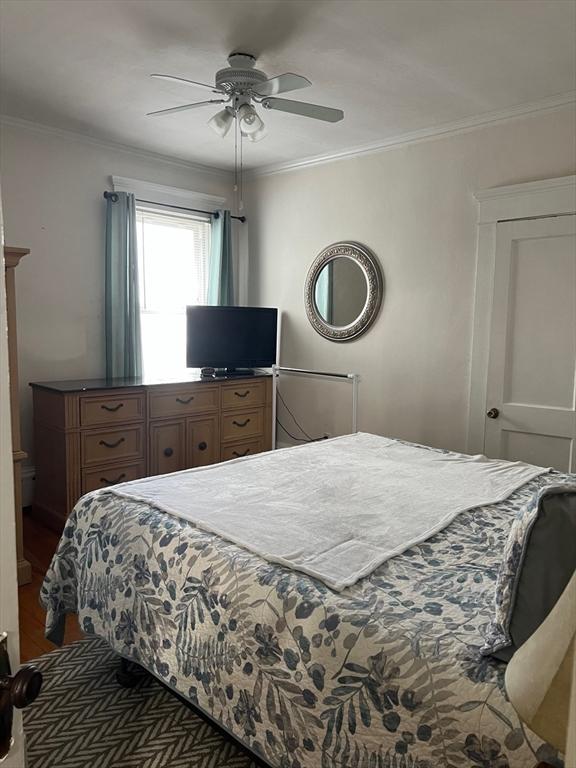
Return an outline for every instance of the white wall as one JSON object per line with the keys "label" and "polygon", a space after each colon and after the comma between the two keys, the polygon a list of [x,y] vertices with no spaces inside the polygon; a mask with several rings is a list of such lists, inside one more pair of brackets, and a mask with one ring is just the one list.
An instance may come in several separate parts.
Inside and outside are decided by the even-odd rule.
{"label": "white wall", "polygon": [[40,130],[2,125],[0,135],[0,163],[6,244],[30,248],[31,253],[21,261],[16,276],[23,443],[25,451],[32,451],[30,381],[102,377],[104,373],[104,325],[103,304],[105,203],[102,192],[109,187],[112,174],[228,197],[231,186],[229,176],[200,172],[187,166]]}
{"label": "white wall", "polygon": [[[360,392],[360,428],[460,450],[465,448],[475,260],[476,208],[472,193],[477,189],[575,173],[574,110],[563,109],[439,139],[301,170],[257,178],[247,184],[246,211],[250,221],[250,302],[280,306],[283,311],[283,364],[360,372],[363,377]],[[103,263],[104,211],[102,195],[112,173],[224,196],[230,195],[230,179],[139,154],[27,128],[2,126],[0,136],[0,173],[2,180],[6,243],[30,248],[32,253],[21,262],[17,275],[18,324],[24,448],[32,450],[29,381],[102,376],[104,369],[103,328]],[[323,246],[340,239],[355,239],[371,247],[379,258],[387,284],[381,316],[364,338],[345,344],[334,344],[317,336],[306,320],[303,299],[304,280],[309,266]],[[311,386],[300,398],[297,381],[289,386],[290,403],[308,431],[338,433],[348,420],[348,400],[340,385]],[[332,402],[329,387],[338,392]]]}
{"label": "white wall", "polygon": [[[566,108],[421,143],[275,175],[256,177],[248,186],[247,209],[250,220],[251,302],[280,307],[283,312],[282,365],[361,373],[359,429],[465,451],[475,267],[476,204],[472,194],[479,189],[575,173],[576,157],[574,109]],[[369,246],[379,258],[385,278],[385,297],[380,315],[368,334],[355,341],[337,344],[316,335],[305,317],[303,294],[306,273],[315,256],[325,246],[337,240],[357,240]],[[331,383],[326,383],[323,396],[299,398],[292,384],[289,404],[309,433],[335,432],[328,407]],[[340,405],[333,409],[338,420]]]}

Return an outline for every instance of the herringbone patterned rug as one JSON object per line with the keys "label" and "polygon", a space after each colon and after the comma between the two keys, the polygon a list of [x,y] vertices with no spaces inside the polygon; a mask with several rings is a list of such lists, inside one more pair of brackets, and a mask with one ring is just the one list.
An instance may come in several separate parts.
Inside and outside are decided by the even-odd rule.
{"label": "herringbone patterned rug", "polygon": [[235,743],[192,711],[151,677],[146,674],[133,689],[122,688],[114,678],[119,666],[118,656],[100,639],[85,639],[46,654],[32,662],[42,671],[44,678],[43,688],[36,702],[24,711],[29,768],[256,768],[256,763]]}

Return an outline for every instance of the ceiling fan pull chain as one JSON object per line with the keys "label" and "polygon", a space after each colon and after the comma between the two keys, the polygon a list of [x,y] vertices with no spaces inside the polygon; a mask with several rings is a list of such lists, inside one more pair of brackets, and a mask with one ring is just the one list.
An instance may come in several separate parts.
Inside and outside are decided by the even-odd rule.
{"label": "ceiling fan pull chain", "polygon": [[234,127],[234,186],[235,200],[236,208],[238,208],[238,123],[237,112],[235,116]]}
{"label": "ceiling fan pull chain", "polygon": [[242,212],[244,207],[243,200],[243,134],[240,130],[240,168],[239,183],[240,189],[239,200],[239,204],[238,208],[240,213]]}

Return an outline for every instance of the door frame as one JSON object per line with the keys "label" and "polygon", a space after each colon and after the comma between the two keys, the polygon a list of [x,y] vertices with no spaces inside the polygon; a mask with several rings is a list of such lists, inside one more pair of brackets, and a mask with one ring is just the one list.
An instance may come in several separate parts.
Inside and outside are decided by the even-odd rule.
{"label": "door frame", "polygon": [[[20,664],[19,641],[16,540],[16,527],[14,509],[14,498],[11,419],[9,389],[7,318],[7,310],[4,271],[5,271],[1,195],[0,189],[0,266],[1,270],[0,289],[0,529],[3,533],[0,537],[0,631],[8,634],[8,649],[12,674],[18,670]],[[21,710],[14,709],[12,731],[13,744],[3,763],[3,768],[25,768],[26,764],[24,731]]]}
{"label": "door frame", "polygon": [[475,290],[469,389],[469,405],[467,447],[469,454],[484,453],[485,418],[492,305],[496,256],[497,223],[522,219],[547,217],[576,213],[576,174],[562,177],[480,190],[474,194],[478,204]]}

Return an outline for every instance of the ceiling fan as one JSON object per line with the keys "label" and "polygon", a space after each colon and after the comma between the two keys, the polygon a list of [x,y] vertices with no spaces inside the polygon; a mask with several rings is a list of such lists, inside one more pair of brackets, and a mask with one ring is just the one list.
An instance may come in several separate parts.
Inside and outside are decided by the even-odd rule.
{"label": "ceiling fan", "polygon": [[270,78],[263,72],[255,68],[256,58],[252,55],[238,52],[230,54],[228,61],[229,67],[220,70],[216,73],[214,86],[180,77],[153,73],[151,77],[177,83],[206,89],[221,97],[156,111],[148,113],[148,116],[160,116],[214,104],[227,104],[224,108],[208,121],[208,125],[221,137],[226,136],[236,118],[242,135],[252,141],[258,141],[266,136],[266,129],[263,121],[256,111],[253,103],[261,105],[264,109],[282,111],[323,121],[335,123],[343,119],[345,113],[341,110],[304,102],[281,98],[275,95],[308,87],[311,83],[307,78],[291,73],[287,73]]}

